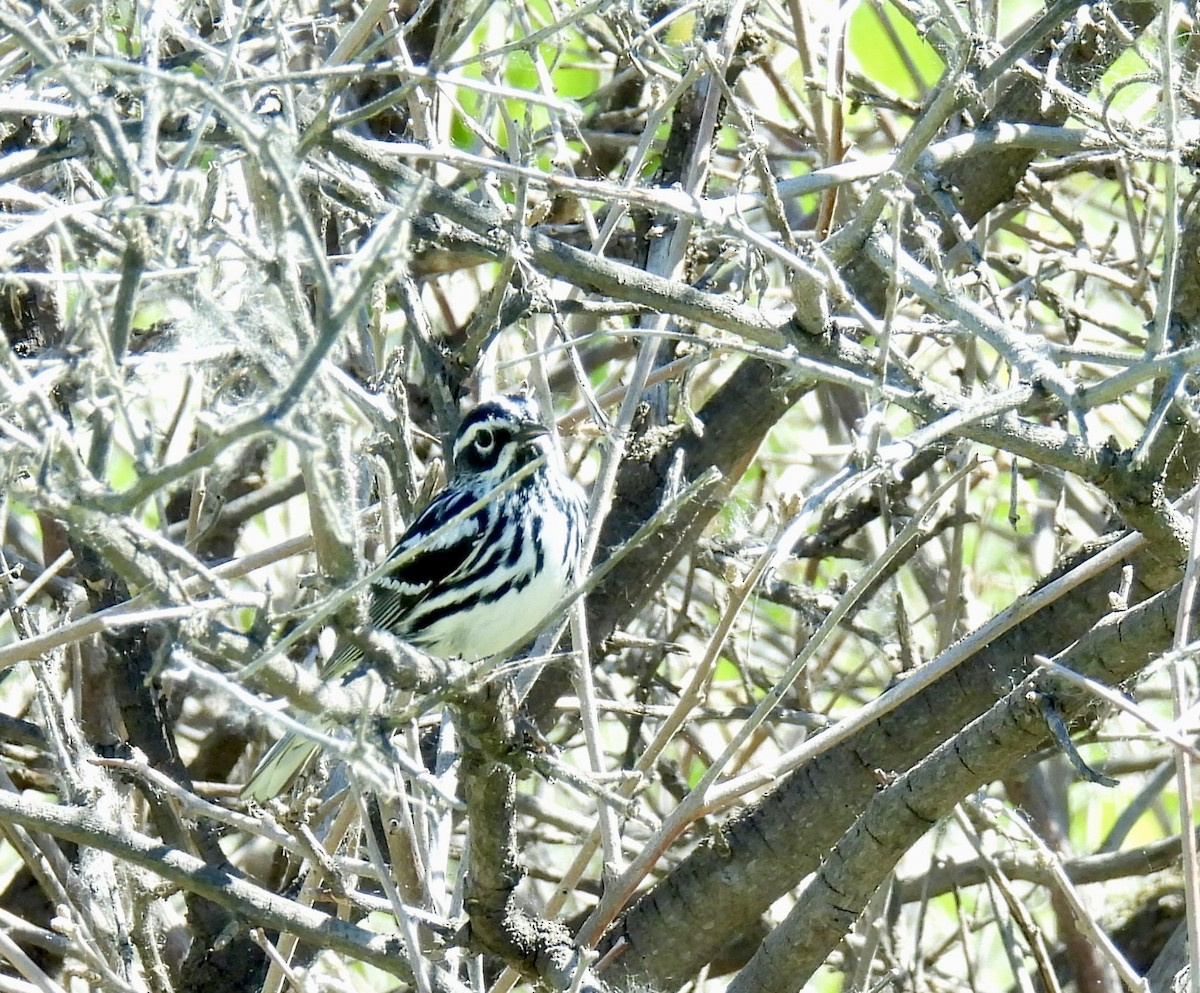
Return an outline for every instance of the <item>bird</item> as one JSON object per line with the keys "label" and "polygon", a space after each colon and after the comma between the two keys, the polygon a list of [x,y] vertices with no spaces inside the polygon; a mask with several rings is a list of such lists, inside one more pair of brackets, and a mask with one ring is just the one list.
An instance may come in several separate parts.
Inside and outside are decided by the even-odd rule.
{"label": "bird", "polygon": [[[522,394],[502,394],[478,404],[464,416],[453,442],[450,480],[414,519],[385,560],[396,564],[372,583],[367,620],[374,629],[385,629],[430,656],[473,662],[522,647],[578,581],[588,508],[583,490],[563,469],[560,457],[532,399]],[[264,755],[242,788],[242,798],[263,802],[287,790],[320,747],[303,736],[288,731]],[[348,640],[334,650],[321,675],[329,680],[345,677],[364,663],[362,650]]]}

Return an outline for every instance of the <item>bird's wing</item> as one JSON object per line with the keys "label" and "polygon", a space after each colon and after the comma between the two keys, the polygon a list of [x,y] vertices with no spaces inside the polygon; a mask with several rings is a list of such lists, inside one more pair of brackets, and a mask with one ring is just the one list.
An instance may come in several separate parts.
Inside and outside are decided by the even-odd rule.
{"label": "bird's wing", "polygon": [[[388,555],[387,561],[392,564],[372,585],[368,616],[370,626],[404,636],[404,620],[424,597],[447,582],[475,553],[487,519],[487,509],[481,509],[444,528],[446,524],[463,514],[480,496],[473,488],[463,489],[448,488],[439,493],[411,524]],[[348,674],[362,658],[361,650],[352,642],[345,640],[330,658],[322,674],[327,678],[337,678]]]}
{"label": "bird's wing", "polygon": [[368,616],[373,626],[397,632],[406,613],[432,588],[439,586],[464,565],[476,547],[484,526],[486,511],[480,510],[463,518],[431,539],[437,531],[476,502],[479,494],[473,491],[448,489],[439,494],[412,523],[387,558],[395,564],[375,582]]}

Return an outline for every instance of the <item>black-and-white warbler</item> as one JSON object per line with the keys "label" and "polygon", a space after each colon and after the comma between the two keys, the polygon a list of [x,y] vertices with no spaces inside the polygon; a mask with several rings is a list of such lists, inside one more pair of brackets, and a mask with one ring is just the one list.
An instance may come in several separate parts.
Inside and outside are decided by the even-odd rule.
{"label": "black-and-white warbler", "polygon": [[[453,442],[453,477],[408,528],[388,557],[397,564],[373,584],[368,620],[430,655],[474,661],[522,646],[575,583],[582,550],[587,505],[582,490],[565,473],[533,401],[513,394],[482,402],[466,415]],[[242,791],[244,797],[264,800],[283,792],[318,748],[300,735],[287,732],[263,757]],[[323,670],[324,678],[341,678],[362,662],[361,650],[348,642],[336,650]]]}

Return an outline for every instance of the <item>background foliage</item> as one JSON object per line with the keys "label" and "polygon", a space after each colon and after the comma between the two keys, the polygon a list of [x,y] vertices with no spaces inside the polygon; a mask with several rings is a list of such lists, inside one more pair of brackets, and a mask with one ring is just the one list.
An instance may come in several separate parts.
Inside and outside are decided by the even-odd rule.
{"label": "background foliage", "polygon": [[[1191,634],[1199,239],[1191,206],[1197,55],[1190,10],[1166,3],[739,2],[104,3],[0,1],[0,452],[5,614],[0,625],[0,984],[5,990],[506,989],[517,984],[755,989],[1104,989],[1168,986],[1184,964],[1185,907],[1197,904],[1191,778],[1196,693]],[[463,402],[515,386],[531,389],[556,421],[567,463],[592,492],[593,567],[582,607],[522,659],[487,668],[381,655],[380,678],[323,688],[310,669],[325,631],[359,624],[362,580],[435,485]],[[247,808],[237,791],[266,742],[312,710],[341,717],[325,769],[265,809]]]}

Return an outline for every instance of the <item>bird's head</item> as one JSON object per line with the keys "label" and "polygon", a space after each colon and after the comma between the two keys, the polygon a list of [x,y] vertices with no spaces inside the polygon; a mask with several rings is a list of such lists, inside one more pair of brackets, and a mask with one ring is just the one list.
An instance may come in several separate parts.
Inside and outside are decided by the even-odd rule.
{"label": "bird's head", "polygon": [[497,397],[479,404],[466,415],[455,438],[453,453],[453,462],[456,475],[466,474],[493,477],[497,482],[511,475],[541,455],[553,458],[554,454],[547,428],[540,422],[536,405],[531,399],[516,395]]}

